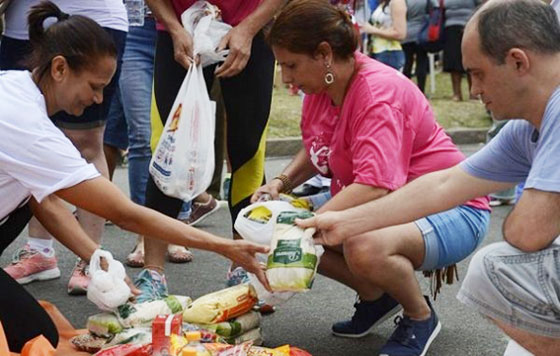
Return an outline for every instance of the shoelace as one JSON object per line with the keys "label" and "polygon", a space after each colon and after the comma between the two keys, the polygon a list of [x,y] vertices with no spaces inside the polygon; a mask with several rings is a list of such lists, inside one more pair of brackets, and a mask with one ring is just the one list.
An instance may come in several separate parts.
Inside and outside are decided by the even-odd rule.
{"label": "shoelace", "polygon": [[411,320],[407,318],[404,318],[399,315],[395,317],[394,322],[397,328],[394,333],[391,337],[391,339],[401,344],[405,345],[409,344],[410,340],[415,338],[413,332],[413,326]]}
{"label": "shoelace", "polygon": [[15,252],[12,258],[12,264],[16,264],[21,261],[24,257],[31,256],[36,253],[35,251],[31,251],[24,248],[21,248]]}
{"label": "shoelace", "polygon": [[87,277],[88,275],[89,277],[89,266],[85,261],[81,260],[80,260],[76,268],[80,274]]}

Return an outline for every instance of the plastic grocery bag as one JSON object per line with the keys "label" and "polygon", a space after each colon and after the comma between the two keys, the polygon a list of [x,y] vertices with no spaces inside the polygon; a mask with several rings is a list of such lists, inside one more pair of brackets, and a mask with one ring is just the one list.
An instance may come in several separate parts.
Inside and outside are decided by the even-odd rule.
{"label": "plastic grocery bag", "polygon": [[[286,212],[305,213],[309,212],[300,201],[281,196],[281,200],[277,200],[258,202],[250,205],[240,211],[234,225],[237,232],[246,240],[257,243],[270,246],[272,242],[277,219],[280,214]],[[267,291],[254,274],[248,273],[250,282],[254,287],[260,300],[270,305],[278,305],[283,303],[292,297],[296,291],[277,291],[271,292]],[[314,252],[318,258],[323,254],[324,250],[322,246],[317,245]],[[269,257],[265,254],[257,254],[257,258],[262,262],[267,263]]]}
{"label": "plastic grocery bag", "polygon": [[150,163],[149,170],[155,183],[164,194],[187,201],[191,200],[206,190],[210,184],[214,170],[214,163],[215,103],[209,98],[201,66],[193,64],[189,69],[176,98]]}
{"label": "plastic grocery bag", "polygon": [[[125,269],[121,262],[114,260],[110,252],[97,249],[91,258],[89,268],[91,279],[88,286],[87,294],[87,298],[95,304],[102,310],[107,311],[112,311],[119,306],[126,303],[131,293],[130,289],[124,280],[126,276]],[[106,272],[100,267],[101,257],[105,258],[108,264],[108,269]]]}
{"label": "plastic grocery bag", "polygon": [[197,1],[184,12],[181,17],[182,23],[186,30],[192,35],[194,47],[193,54],[200,56],[200,63],[202,67],[219,62],[224,61],[229,51],[225,50],[218,52],[216,50],[223,37],[231,30],[231,26],[222,22],[219,8],[205,1]]}

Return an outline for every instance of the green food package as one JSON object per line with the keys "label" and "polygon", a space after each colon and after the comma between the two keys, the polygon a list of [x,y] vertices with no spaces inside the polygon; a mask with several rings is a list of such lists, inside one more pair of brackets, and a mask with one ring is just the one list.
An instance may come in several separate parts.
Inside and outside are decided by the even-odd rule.
{"label": "green food package", "polygon": [[183,311],[192,301],[190,297],[176,295],[172,295],[162,299],[141,303],[127,303],[117,308],[117,316],[121,324],[126,328],[145,326],[151,326],[152,321],[160,314],[175,314]]}
{"label": "green food package", "polygon": [[296,218],[304,219],[312,217],[312,213],[305,211],[299,211],[295,212],[283,212],[278,215],[271,244],[271,250],[268,256],[266,274],[272,290],[276,292],[300,292],[309,290],[313,282],[318,264],[318,258],[313,240],[313,235],[316,230],[311,228],[304,230],[298,227],[294,222]]}
{"label": "green food package", "polygon": [[116,316],[110,313],[101,313],[93,315],[88,318],[86,326],[89,332],[95,335],[108,338],[115,334],[120,333],[123,329],[122,325],[121,325]]}
{"label": "green food package", "polygon": [[254,328],[236,337],[231,337],[225,339],[228,344],[237,345],[242,344],[249,341],[253,343],[251,344],[257,346],[263,345],[264,341],[262,333],[261,328]]}
{"label": "green food package", "polygon": [[259,312],[253,311],[249,311],[249,312],[234,319],[224,322],[213,324],[197,324],[202,328],[213,332],[219,335],[227,338],[236,337],[252,329],[256,328],[260,326],[261,320],[261,316]]}

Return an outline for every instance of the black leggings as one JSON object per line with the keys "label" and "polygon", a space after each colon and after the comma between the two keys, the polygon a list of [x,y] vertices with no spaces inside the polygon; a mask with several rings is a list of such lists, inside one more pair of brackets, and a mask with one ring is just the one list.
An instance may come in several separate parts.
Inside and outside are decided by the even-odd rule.
{"label": "black leggings", "polygon": [[[263,34],[259,33],[253,40],[250,58],[245,69],[235,76],[220,81],[227,117],[227,148],[232,171],[231,187],[228,198],[232,219],[234,219],[242,208],[248,205],[251,195],[265,182],[264,171],[264,152],[265,134],[270,110],[274,69],[274,58],[272,52],[264,40]],[[158,31],[154,71],[154,92],[152,104],[152,127],[164,126],[187,70],[174,60],[171,36],[166,31]],[[148,181],[146,195],[146,206],[159,211],[176,219],[182,205],[182,201],[165,195],[159,190],[150,176]],[[207,89],[211,89],[214,76],[215,65],[204,68]]]}
{"label": "black leggings", "polygon": [[[55,348],[58,343],[59,337],[55,325],[49,316],[32,295],[27,292],[22,286],[7,274],[4,270],[0,268],[0,319],[6,335],[10,351],[19,353],[26,342],[42,334]],[[5,248],[18,236],[28,223],[32,215],[29,205],[26,204],[11,213],[7,221],[0,225],[0,255],[4,252]]]}
{"label": "black leggings", "polygon": [[414,60],[414,56],[416,56],[416,65],[415,72],[419,89],[424,92],[425,88],[426,78],[429,68],[427,52],[415,42],[411,42],[402,44],[402,48],[404,52],[405,56],[405,62],[403,70],[403,74],[409,78],[411,78],[412,68]]}

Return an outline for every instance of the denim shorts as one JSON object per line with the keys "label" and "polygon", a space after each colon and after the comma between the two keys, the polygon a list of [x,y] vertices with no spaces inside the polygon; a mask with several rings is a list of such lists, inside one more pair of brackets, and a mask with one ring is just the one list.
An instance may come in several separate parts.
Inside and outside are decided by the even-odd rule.
{"label": "denim shorts", "polygon": [[397,70],[401,70],[404,66],[405,60],[404,52],[401,50],[392,50],[390,51],[385,51],[378,53],[373,54],[372,57],[378,61],[383,63]]}
{"label": "denim shorts", "polygon": [[428,216],[415,221],[423,236],[425,245],[425,255],[424,260],[419,270],[427,271],[442,268],[458,262],[462,260],[472,253],[479,245],[482,241],[486,233],[489,223],[489,218],[490,212],[486,210],[475,208],[466,205],[462,205],[455,208],[439,213]]}
{"label": "denim shorts", "polygon": [[560,338],[560,238],[557,238],[548,248],[532,253],[526,253],[505,242],[494,243],[485,247],[476,253],[472,259],[466,276],[457,297],[462,302],[486,316],[503,322],[515,328],[539,335],[555,338]]}

